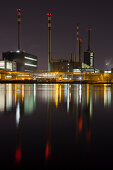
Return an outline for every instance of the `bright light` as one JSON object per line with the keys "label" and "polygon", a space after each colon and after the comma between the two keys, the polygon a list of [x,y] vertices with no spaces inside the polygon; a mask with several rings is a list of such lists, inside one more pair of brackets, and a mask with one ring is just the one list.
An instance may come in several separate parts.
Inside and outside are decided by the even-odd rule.
{"label": "bright light", "polygon": [[79,77],[79,80],[82,80],[82,77]]}
{"label": "bright light", "polygon": [[26,57],[26,56],[23,58],[30,60],[36,61],[38,60],[30,57]]}
{"label": "bright light", "polygon": [[17,126],[18,126],[20,119],[20,106],[19,101],[18,101],[16,109],[16,122]]}
{"label": "bright light", "polygon": [[19,53],[21,51],[18,50],[15,52]]}
{"label": "bright light", "polygon": [[104,71],[104,73],[111,73],[111,71]]}
{"label": "bright light", "polygon": [[36,65],[25,63],[24,65],[33,67],[37,67],[37,65]]}
{"label": "bright light", "polygon": [[8,75],[5,77],[10,78],[13,76]]}

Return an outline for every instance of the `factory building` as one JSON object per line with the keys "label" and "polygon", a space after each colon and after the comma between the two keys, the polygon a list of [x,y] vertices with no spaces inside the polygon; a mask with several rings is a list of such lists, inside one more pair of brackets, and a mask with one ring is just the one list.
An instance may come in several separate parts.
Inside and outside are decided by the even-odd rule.
{"label": "factory building", "polygon": [[[0,61],[0,68],[3,67],[6,69],[9,69],[9,66],[11,71],[29,71],[36,72],[37,70],[38,63],[37,58],[37,56],[30,54],[22,50],[21,49],[20,44],[21,46],[20,39],[21,41],[20,36],[20,32],[21,16],[21,9],[17,9],[17,13],[18,19],[17,17],[18,24],[18,28],[17,26],[18,30],[17,32],[18,34],[17,33],[18,41],[18,50],[15,52],[10,51],[6,52],[3,52],[2,55],[2,59],[5,61]],[[14,64],[15,62],[16,66]]]}
{"label": "factory building", "polygon": [[4,60],[0,60],[0,69],[4,69],[10,71],[16,71],[16,62],[12,61]]}
{"label": "factory building", "polygon": [[37,60],[37,56],[35,56],[31,54],[27,53],[23,51],[18,51],[16,52],[3,52],[2,54],[3,60],[10,62],[16,62],[16,70],[19,71],[31,71],[36,72],[37,70],[37,65],[38,61]]}
{"label": "factory building", "polygon": [[79,24],[77,24],[76,31],[77,29],[76,40],[76,49],[75,54],[71,54],[71,57],[69,61],[64,59],[54,59],[51,55],[51,13],[49,13],[47,14],[48,18],[48,71],[51,72],[99,72],[99,70],[94,68],[94,52],[90,50],[90,27],[88,30],[88,50],[84,52],[84,64],[82,61],[82,41],[79,37]]}

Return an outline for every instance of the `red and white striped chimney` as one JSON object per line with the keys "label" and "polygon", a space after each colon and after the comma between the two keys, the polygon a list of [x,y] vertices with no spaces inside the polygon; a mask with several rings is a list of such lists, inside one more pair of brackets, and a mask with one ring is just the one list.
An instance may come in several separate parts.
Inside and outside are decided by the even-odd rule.
{"label": "red and white striped chimney", "polygon": [[18,23],[18,50],[20,50],[20,28],[21,16],[21,9],[19,8],[17,9],[18,21],[17,19]]}

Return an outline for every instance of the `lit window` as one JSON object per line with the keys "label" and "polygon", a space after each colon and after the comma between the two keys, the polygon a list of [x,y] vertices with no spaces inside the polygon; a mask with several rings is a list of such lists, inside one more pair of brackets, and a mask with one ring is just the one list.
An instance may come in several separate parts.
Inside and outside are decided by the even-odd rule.
{"label": "lit window", "polygon": [[90,57],[90,66],[93,66],[93,57]]}
{"label": "lit window", "polygon": [[24,65],[33,67],[37,67],[37,65],[36,65],[25,63]]}
{"label": "lit window", "polygon": [[90,56],[93,57],[93,52],[92,53],[91,51]]}
{"label": "lit window", "polygon": [[38,60],[30,57],[26,57],[26,55],[24,58],[29,60],[36,61]]}

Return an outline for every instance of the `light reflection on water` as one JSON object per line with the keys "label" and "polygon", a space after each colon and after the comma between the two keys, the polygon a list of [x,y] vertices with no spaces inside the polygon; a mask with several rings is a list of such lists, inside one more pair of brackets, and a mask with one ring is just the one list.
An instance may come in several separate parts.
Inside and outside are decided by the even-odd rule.
{"label": "light reflection on water", "polygon": [[[100,121],[101,127],[104,132],[105,115],[100,118],[105,110],[111,114],[113,100],[112,96],[113,90],[113,86],[104,84],[105,85],[99,85],[63,84],[0,84],[0,124],[2,130],[0,131],[3,135],[4,131],[6,135],[3,140],[8,139],[13,151],[16,144],[14,140],[10,143],[10,131],[9,127],[5,123],[4,126],[1,122],[8,120],[13,124],[13,129],[16,129],[16,133],[12,132],[15,138],[17,137],[15,152],[13,156],[17,165],[20,164],[23,166],[26,164],[25,159],[27,162],[28,154],[24,143],[22,149],[22,136],[23,138],[23,144],[26,138],[33,138],[32,142],[36,146],[39,152],[37,158],[36,157],[35,152],[34,157],[30,158],[31,166],[36,165],[39,158],[38,166],[44,164],[44,160],[53,160],[55,165],[58,160],[61,161],[58,155],[62,155],[62,165],[64,165],[64,160],[78,161],[88,159],[96,160],[95,155],[90,158],[87,153],[85,159],[80,153],[84,155],[87,149],[88,145],[90,145],[92,149],[88,149],[91,155],[95,154],[95,148],[97,144],[94,145],[93,142],[97,139],[102,140],[98,137],[98,133],[93,130],[96,129],[96,122],[98,124],[98,118]],[[35,151],[33,145],[29,145],[31,156]],[[38,135],[43,136],[41,141],[36,139],[40,137],[34,135],[34,129]],[[4,115],[11,115],[16,119],[14,123],[14,119],[10,119]],[[4,141],[1,143],[3,149],[2,154],[4,153],[5,148]],[[65,142],[66,135],[70,137]],[[61,154],[58,148],[59,145],[61,148]],[[10,164],[13,165],[14,161],[10,161]],[[22,131],[25,131],[23,136],[21,135]],[[22,150],[24,150],[24,156],[23,158]],[[9,162],[8,156],[6,162]],[[6,150],[5,154],[9,155]],[[106,120],[108,124],[110,120]],[[38,145],[42,148],[38,148],[37,146]],[[75,155],[75,150],[78,155]],[[3,129],[6,127],[7,131]],[[113,119],[110,116],[109,119]],[[27,123],[27,129],[25,126]],[[37,144],[35,143],[35,139],[37,142]],[[104,147],[108,145],[106,143]],[[32,163],[34,159],[35,163]],[[41,164],[40,160],[43,160]],[[67,156],[66,155],[66,149],[67,151]],[[80,149],[78,152],[78,147]],[[22,128],[25,127],[25,130]],[[61,144],[59,144],[59,140]]]}

